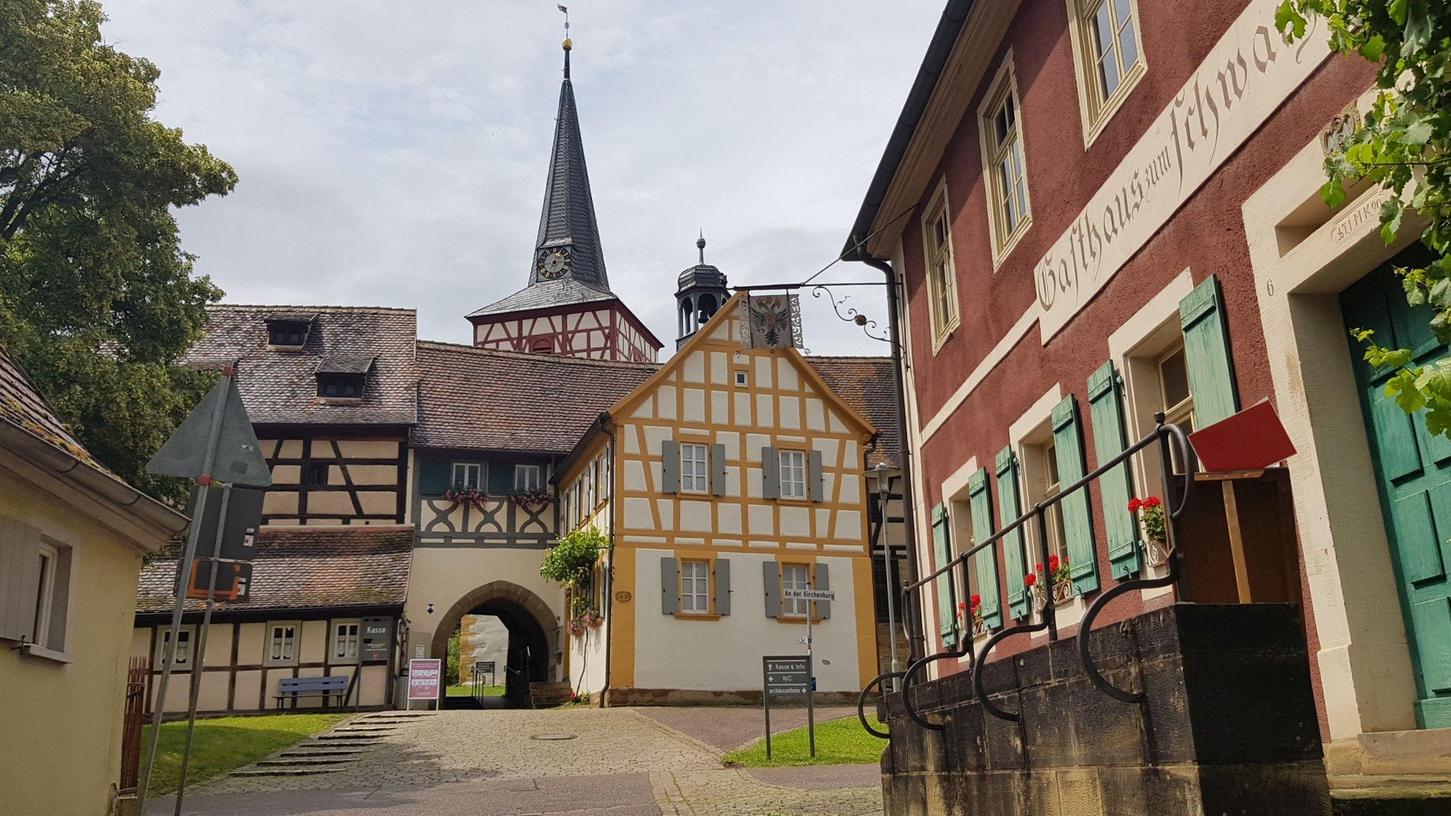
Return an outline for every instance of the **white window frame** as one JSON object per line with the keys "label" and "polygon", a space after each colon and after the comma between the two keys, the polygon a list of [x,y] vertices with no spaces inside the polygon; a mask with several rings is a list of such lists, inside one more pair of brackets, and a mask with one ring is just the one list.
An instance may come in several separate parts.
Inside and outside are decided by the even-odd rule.
{"label": "white window frame", "polygon": [[[292,620],[290,621],[267,621],[265,625],[263,647],[263,665],[267,667],[294,667],[298,665],[301,647],[302,626],[300,621]],[[284,648],[282,656],[274,656],[272,646],[278,629],[292,628],[290,655],[286,654],[288,650]]]}
{"label": "white window frame", "polygon": [[680,581],[678,610],[684,615],[706,615],[711,613],[711,562],[707,559],[681,559],[680,564]]}
{"label": "white window frame", "polygon": [[784,592],[789,589],[812,589],[812,564],[796,562],[782,562],[780,566],[780,585],[782,593],[780,617],[805,619],[811,612],[811,601],[800,599],[787,599]]}
{"label": "white window frame", "polygon": [[477,463],[455,462],[452,465],[452,477],[451,484],[455,486],[470,487],[476,490],[481,489],[483,484],[483,473],[482,466]]}
{"label": "white window frame", "polygon": [[[952,240],[951,219],[945,175],[933,195],[921,221],[925,279],[927,283],[929,320],[933,336],[934,355],[960,323],[960,316],[957,295],[955,257]],[[939,224],[945,225],[944,235],[939,235]]]}
{"label": "white window frame", "polygon": [[710,491],[709,478],[710,474],[709,445],[702,443],[682,442],[678,444],[679,456],[679,492],[704,494]]}
{"label": "white window frame", "polygon": [[805,450],[779,449],[778,454],[778,485],[780,498],[803,500],[807,498],[807,460]]}
{"label": "white window frame", "polygon": [[538,490],[542,488],[543,473],[541,464],[514,464],[514,490]]}
{"label": "white window frame", "polygon": [[55,597],[55,586],[60,557],[57,549],[48,543],[41,542],[34,553],[39,562],[36,603],[32,619],[31,636],[30,641],[43,648],[58,651],[63,650],[51,644],[49,635]]}
{"label": "white window frame", "polygon": [[338,619],[329,621],[329,663],[334,664],[360,663],[361,647],[361,619]]}
{"label": "white window frame", "polygon": [[[1079,99],[1084,145],[1087,150],[1102,132],[1147,71],[1137,0],[1121,0],[1129,5],[1130,20],[1127,25],[1131,29],[1136,49],[1135,61],[1125,68],[1121,67],[1122,47],[1119,33],[1124,27],[1116,25],[1115,40],[1110,50],[1110,56],[1121,69],[1119,84],[1106,95],[1098,65],[1096,14],[1105,4],[1113,4],[1117,0],[1066,0],[1072,48],[1074,53],[1075,74]],[[1118,10],[1111,5],[1111,16]]]}
{"label": "white window frame", "polygon": [[[191,624],[183,624],[179,630],[178,643],[183,645],[173,655],[173,670],[185,671],[190,669],[196,637],[196,626]],[[170,626],[157,627],[156,653],[152,664],[157,667],[164,666],[167,644],[170,638]],[[184,659],[177,659],[184,655]]]}
{"label": "white window frame", "polygon": [[[978,110],[979,138],[990,228],[993,268],[997,269],[1032,225],[1032,209],[1027,167],[1025,129],[1022,124],[1023,112],[1016,82],[1013,55],[1011,48],[1004,58]],[[1006,212],[1008,193],[999,174],[1001,163],[1010,156],[1014,156],[1016,169],[1013,183],[1014,191],[1021,183],[1021,199],[1018,203],[1022,211],[1016,223],[1009,227]],[[1005,141],[999,142],[994,125],[997,114],[1010,101],[1013,112],[1013,124]]]}

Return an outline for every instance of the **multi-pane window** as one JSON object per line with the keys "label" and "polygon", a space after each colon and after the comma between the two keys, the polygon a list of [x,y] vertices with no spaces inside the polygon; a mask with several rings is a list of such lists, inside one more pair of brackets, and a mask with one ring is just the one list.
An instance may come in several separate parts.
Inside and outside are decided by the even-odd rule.
{"label": "multi-pane window", "polygon": [[360,624],[356,621],[340,621],[334,623],[333,629],[332,662],[356,662],[359,656],[360,634]]}
{"label": "multi-pane window", "polygon": [[954,265],[950,232],[950,220],[944,191],[935,202],[930,215],[925,222],[925,235],[928,289],[931,322],[935,338],[940,342],[958,323],[958,312],[955,285]]}
{"label": "multi-pane window", "polygon": [[[175,650],[172,657],[174,666],[178,668],[184,668],[190,665],[193,628],[184,625],[178,632]],[[160,637],[156,660],[157,665],[163,665],[165,653],[170,641],[171,633],[169,629],[163,629],[159,631]]]}
{"label": "multi-pane window", "polygon": [[479,489],[481,482],[481,465],[474,463],[452,463],[452,485],[457,488]]}
{"label": "multi-pane window", "polygon": [[806,618],[810,611],[810,601],[802,599],[785,598],[786,590],[803,590],[810,589],[810,570],[807,564],[782,564],[781,569],[781,580],[780,585],[783,591],[782,606],[782,616]]}
{"label": "multi-pane window", "polygon": [[266,660],[267,665],[294,665],[297,657],[297,644],[298,624],[294,622],[287,623],[273,623],[268,625],[268,634]]}
{"label": "multi-pane window", "polygon": [[995,256],[1002,256],[1026,227],[1031,217],[1027,184],[1019,102],[1010,63],[1000,74],[983,112],[981,124],[983,145],[988,176]]}
{"label": "multi-pane window", "polygon": [[534,464],[516,464],[514,471],[514,490],[540,490],[542,485],[542,469],[540,465]]}
{"label": "multi-pane window", "polygon": [[1117,92],[1131,72],[1141,62],[1135,23],[1135,12],[1132,0],[1085,0],[1082,5],[1081,20],[1087,34],[1086,42],[1091,52],[1085,55],[1090,62],[1088,73],[1096,84],[1097,103],[1101,106]]}
{"label": "multi-pane window", "polygon": [[357,399],[362,397],[365,385],[365,375],[359,374],[317,374],[317,393],[319,397],[338,399]]}
{"label": "multi-pane window", "polygon": [[302,485],[311,487],[327,486],[329,482],[330,466],[325,463],[312,462],[305,465],[302,472]]}
{"label": "multi-pane window", "polygon": [[[1187,431],[1193,431],[1196,425],[1193,399],[1189,385],[1184,347],[1181,343],[1157,359],[1159,387],[1159,409],[1164,411],[1166,422],[1179,425]],[[1180,473],[1183,469],[1177,451],[1177,446],[1171,446],[1174,470]]]}
{"label": "multi-pane window", "polygon": [[709,484],[707,445],[682,442],[679,446],[680,464],[680,491],[685,492],[694,492],[701,493],[708,492]]}
{"label": "multi-pane window", "polygon": [[[1061,480],[1057,458],[1055,441],[1051,438],[1041,447],[1042,459],[1042,472],[1044,476],[1044,488],[1039,500],[1045,501],[1055,497],[1061,492]],[[1048,540],[1048,549],[1050,553],[1058,556],[1060,560],[1066,560],[1068,556],[1066,536],[1061,503],[1049,506],[1047,513],[1046,525]]]}
{"label": "multi-pane window", "polygon": [[780,497],[785,498],[804,499],[806,495],[806,455],[803,451],[781,450],[779,454],[780,486]]}
{"label": "multi-pane window", "polygon": [[680,610],[687,614],[706,614],[710,612],[709,597],[709,562],[704,560],[686,560],[681,562]]}

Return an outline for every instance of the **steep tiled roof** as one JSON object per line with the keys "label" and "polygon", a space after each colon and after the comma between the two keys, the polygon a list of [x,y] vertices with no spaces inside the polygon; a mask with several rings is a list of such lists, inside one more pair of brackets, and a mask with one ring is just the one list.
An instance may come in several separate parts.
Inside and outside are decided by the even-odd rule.
{"label": "steep tiled roof", "polygon": [[411,438],[414,447],[461,448],[553,454],[567,454],[600,413],[638,386],[658,368],[658,364],[614,362],[480,349],[468,346],[422,341],[416,345],[420,379],[419,417]]}
{"label": "steep tiled roof", "polygon": [[489,305],[480,308],[469,314],[470,318],[487,316],[548,307],[613,300],[618,300],[612,293],[598,289],[574,279],[565,277],[557,280],[533,283],[525,288]]}
{"label": "steep tiled roof", "polygon": [[[328,526],[262,527],[257,538],[250,595],[248,602],[226,605],[220,609],[240,611],[285,610],[326,607],[400,606],[405,602],[413,534],[412,526]],[[179,550],[175,544],[159,557],[146,564],[141,572],[137,600],[137,613],[157,613],[171,610]],[[187,609],[201,609],[202,601],[187,601]]]}
{"label": "steep tiled roof", "polygon": [[66,428],[35,389],[22,369],[0,348],[0,421],[7,421],[16,425],[33,436],[59,448],[93,467],[104,469]]}
{"label": "steep tiled roof", "polygon": [[867,464],[869,468],[883,463],[890,467],[899,467],[901,462],[901,445],[891,359],[887,357],[840,357],[815,356],[806,358],[841,400],[873,424],[878,432],[876,449],[869,454]]}
{"label": "steep tiled roof", "polygon": [[[413,309],[366,307],[225,305],[208,306],[209,320],[204,338],[185,355],[183,363],[199,367],[213,367],[239,360],[237,382],[251,421],[257,424],[412,424],[417,418],[415,355],[416,317]],[[353,367],[369,359],[374,359],[362,400],[348,404],[331,404],[317,398],[316,374],[320,366],[333,367],[340,360]],[[296,351],[268,349],[266,319],[289,313],[315,317],[303,348]]]}

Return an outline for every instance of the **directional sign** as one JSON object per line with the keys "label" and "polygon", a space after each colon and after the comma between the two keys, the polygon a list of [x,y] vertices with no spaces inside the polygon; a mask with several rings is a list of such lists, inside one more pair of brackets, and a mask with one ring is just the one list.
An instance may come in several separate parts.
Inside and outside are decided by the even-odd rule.
{"label": "directional sign", "polygon": [[[203,476],[214,476],[218,481],[229,484],[265,487],[272,485],[270,471],[252,427],[234,380],[230,377],[223,377],[193,410],[146,465],[147,473],[194,479]],[[218,429],[215,456],[208,473],[205,465],[206,453],[215,423]]]}
{"label": "directional sign", "polygon": [[763,665],[765,680],[765,693],[769,695],[788,696],[798,696],[807,694],[810,687],[810,673],[808,660],[803,657],[763,657]]}
{"label": "directional sign", "polygon": [[834,591],[827,590],[805,589],[782,589],[782,598],[790,600],[825,601],[835,601],[835,596]]}

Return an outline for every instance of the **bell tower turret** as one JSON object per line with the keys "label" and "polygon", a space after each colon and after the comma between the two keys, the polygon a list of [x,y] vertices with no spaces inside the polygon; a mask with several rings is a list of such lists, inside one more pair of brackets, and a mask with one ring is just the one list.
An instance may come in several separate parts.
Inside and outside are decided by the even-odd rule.
{"label": "bell tower turret", "polygon": [[716,267],[705,263],[704,250],[706,243],[702,233],[696,243],[699,253],[699,263],[681,272],[678,278],[678,289],[676,294],[679,329],[677,348],[681,346],[703,326],[730,297],[726,276]]}

